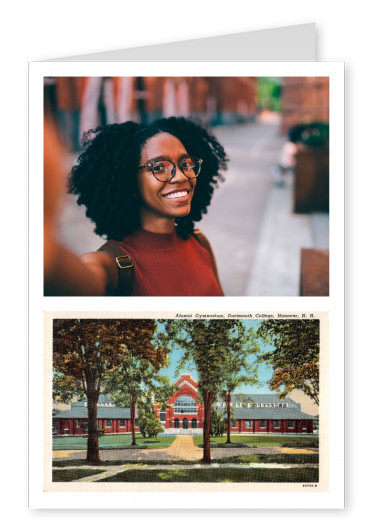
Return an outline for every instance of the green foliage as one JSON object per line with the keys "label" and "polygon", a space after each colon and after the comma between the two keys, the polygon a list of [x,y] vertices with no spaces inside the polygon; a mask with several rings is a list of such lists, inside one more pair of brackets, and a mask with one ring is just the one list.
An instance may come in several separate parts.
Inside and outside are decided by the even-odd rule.
{"label": "green foliage", "polygon": [[151,438],[156,437],[160,433],[164,431],[163,427],[159,420],[155,415],[155,413],[152,402],[140,403],[139,410],[138,418],[139,428],[141,433],[144,438],[148,437]]}
{"label": "green foliage", "polygon": [[302,320],[267,320],[263,321],[257,331],[257,335],[267,344],[272,345],[272,350],[263,354],[258,357],[259,361],[267,363],[272,366],[274,373],[269,383],[271,390],[278,390],[280,398],[284,398],[288,394],[295,389],[301,390],[318,405],[319,401],[319,367],[320,333],[319,320],[312,319]]}
{"label": "green foliage", "polygon": [[152,319],[54,319],[53,324],[53,359],[54,379],[53,390],[55,397],[66,398],[74,392],[84,394],[88,400],[88,445],[87,460],[91,463],[99,463],[98,437],[96,429],[97,401],[105,377],[127,359],[134,356],[152,366],[155,370],[159,370],[167,361],[167,350],[162,337],[157,334],[157,321]]}
{"label": "green foliage", "polygon": [[324,146],[328,145],[329,141],[329,124],[322,122],[312,122],[306,126],[301,135],[301,142],[309,146]]}
{"label": "green foliage", "polygon": [[212,408],[211,417],[210,435],[213,436],[220,436],[224,434],[225,432],[225,421],[224,421],[222,413],[215,408]]}
{"label": "green foliage", "polygon": [[149,438],[153,438],[164,431],[164,429],[160,421],[155,416],[149,418],[146,424],[146,431],[147,435]]}
{"label": "green foliage", "polygon": [[257,104],[260,109],[266,109],[278,112],[281,111],[282,103],[281,99],[282,91],[282,87],[281,82],[278,78],[260,77],[257,80]]}
{"label": "green foliage", "polygon": [[225,482],[238,483],[243,482],[248,483],[252,482],[259,483],[263,482],[268,483],[284,483],[288,482],[301,483],[317,483],[319,479],[319,469],[314,467],[287,469],[264,469],[256,468],[252,469],[246,468],[242,469],[236,467],[232,468],[206,468],[202,469],[192,468],[182,470],[176,469],[170,469],[169,471],[132,469],[121,472],[116,475],[101,480],[98,482],[171,482],[202,483]]}
{"label": "green foliage", "polygon": [[[199,376],[199,389],[218,393],[227,374],[240,368],[251,370],[246,360],[248,353],[257,351],[257,346],[254,339],[252,330],[247,330],[241,320],[200,320],[175,320],[165,321],[167,334],[175,345],[184,350],[184,354],[178,366],[177,375],[188,362],[193,361]],[[241,361],[239,366],[236,361],[237,356]]]}
{"label": "green foliage", "polygon": [[236,360],[237,356],[242,359],[241,367],[246,368],[247,353],[256,346],[252,331],[246,328],[241,320],[216,319],[210,320],[198,319],[188,320],[168,320],[164,321],[167,334],[174,345],[184,350],[184,354],[177,369],[177,374],[188,362],[193,361],[198,374],[199,391],[204,403],[204,427],[203,431],[204,439],[204,462],[210,462],[210,418],[213,399],[221,390],[229,373],[234,370],[234,366],[238,367]]}
{"label": "green foliage", "polygon": [[96,469],[71,469],[67,470],[52,470],[52,482],[67,482],[76,481],[82,478],[104,473],[104,470]]}

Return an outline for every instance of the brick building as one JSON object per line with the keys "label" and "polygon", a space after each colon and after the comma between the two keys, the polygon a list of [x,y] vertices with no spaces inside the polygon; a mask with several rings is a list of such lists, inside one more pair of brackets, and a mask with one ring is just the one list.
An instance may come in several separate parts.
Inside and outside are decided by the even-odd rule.
{"label": "brick building", "polygon": [[[231,428],[232,433],[312,433],[314,417],[302,412],[299,404],[289,398],[279,399],[277,394],[268,394],[233,395],[231,403],[236,420]],[[204,414],[204,408],[198,399],[198,383],[188,374],[182,374],[175,383],[178,388],[174,393],[169,402],[166,410],[161,410],[155,405],[156,414],[164,427],[166,433],[176,434],[202,433]],[[106,433],[127,433],[131,432],[130,409],[117,407],[103,395],[99,398],[97,414],[99,428],[103,428]],[[60,435],[80,435],[84,433],[85,424],[87,420],[87,404],[83,402],[72,403],[69,410],[54,410],[53,417],[53,433]],[[212,406],[224,413],[225,402],[217,401]]]}
{"label": "brick building", "polygon": [[301,123],[309,123],[319,121],[329,123],[329,77],[284,77],[282,83],[282,110],[281,133],[285,134],[294,126]]}

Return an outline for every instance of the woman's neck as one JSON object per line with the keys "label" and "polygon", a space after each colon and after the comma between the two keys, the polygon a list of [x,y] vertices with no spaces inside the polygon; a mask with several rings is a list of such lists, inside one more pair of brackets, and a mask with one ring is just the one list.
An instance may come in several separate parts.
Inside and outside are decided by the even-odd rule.
{"label": "woman's neck", "polygon": [[173,218],[147,219],[141,219],[141,228],[147,231],[157,233],[170,233],[174,232],[175,228],[175,218]]}

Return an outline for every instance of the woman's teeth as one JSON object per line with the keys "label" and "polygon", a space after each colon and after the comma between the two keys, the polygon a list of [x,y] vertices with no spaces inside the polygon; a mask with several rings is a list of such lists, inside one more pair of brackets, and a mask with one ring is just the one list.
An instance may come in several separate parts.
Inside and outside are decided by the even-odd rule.
{"label": "woman's teeth", "polygon": [[178,192],[165,195],[166,198],[174,198],[183,197],[188,195],[188,192],[186,191],[181,191],[183,192]]}

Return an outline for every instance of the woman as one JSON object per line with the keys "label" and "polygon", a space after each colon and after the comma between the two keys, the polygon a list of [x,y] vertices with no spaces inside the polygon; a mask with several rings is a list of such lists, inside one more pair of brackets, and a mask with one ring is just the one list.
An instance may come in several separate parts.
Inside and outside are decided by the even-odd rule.
{"label": "woman", "polygon": [[223,294],[218,278],[214,257],[207,239],[194,229],[194,222],[200,220],[207,210],[216,182],[221,179],[220,170],[226,168],[227,157],[222,147],[204,128],[184,118],[159,119],[149,126],[129,122],[105,126],[89,131],[84,137],[84,151],[80,156],[69,177],[69,192],[78,195],[77,204],[86,206],[86,214],[95,224],[95,232],[109,241],[97,251],[85,254],[80,258],[96,280],[89,290],[91,295],[178,296],[219,296]]}

